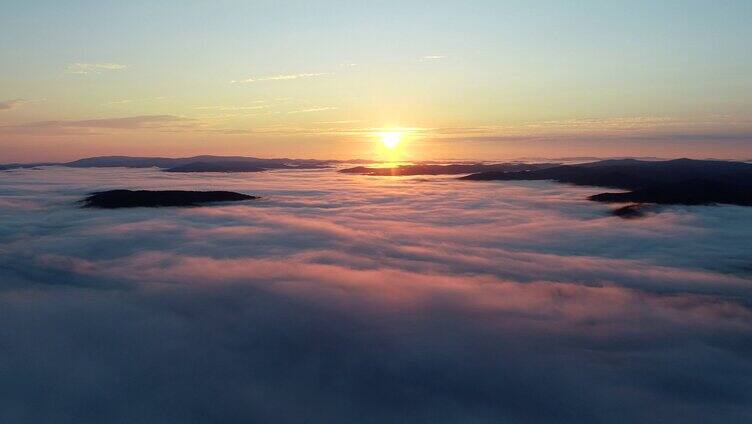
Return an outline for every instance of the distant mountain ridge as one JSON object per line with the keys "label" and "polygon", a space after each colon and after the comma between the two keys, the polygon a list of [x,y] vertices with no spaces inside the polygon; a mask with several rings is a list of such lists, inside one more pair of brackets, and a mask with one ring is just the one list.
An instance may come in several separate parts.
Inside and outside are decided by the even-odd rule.
{"label": "distant mountain ridge", "polygon": [[0,171],[6,170],[26,168],[33,168],[41,166],[52,166],[59,165],[58,163],[46,162],[41,162],[37,163],[18,163],[0,164]]}
{"label": "distant mountain ridge", "polygon": [[453,175],[486,172],[502,172],[525,171],[541,169],[553,167],[560,165],[557,163],[523,163],[514,162],[510,163],[486,164],[482,163],[462,164],[424,164],[402,165],[394,167],[371,167],[361,166],[339,170],[339,172],[353,174],[373,176],[407,176],[430,175]]}
{"label": "distant mountain ridge", "polygon": [[61,166],[79,168],[117,167],[136,168],[149,168],[154,167],[162,169],[168,172],[257,172],[275,169],[312,169],[329,167],[341,162],[329,160],[276,158],[268,159],[238,156],[217,156],[204,155],[184,158],[144,157],[116,156],[106,156],[86,158],[69,162],[59,163],[13,164],[0,165],[0,170],[4,170],[42,166]]}
{"label": "distant mountain ridge", "polygon": [[326,161],[318,160],[281,158],[267,159],[251,157],[233,156],[215,156],[203,155],[185,158],[139,157],[113,156],[87,158],[63,164],[63,166],[80,167],[122,167],[139,168],[154,167],[161,168],[168,172],[258,172],[273,169],[298,168],[309,169],[330,167],[337,161]]}

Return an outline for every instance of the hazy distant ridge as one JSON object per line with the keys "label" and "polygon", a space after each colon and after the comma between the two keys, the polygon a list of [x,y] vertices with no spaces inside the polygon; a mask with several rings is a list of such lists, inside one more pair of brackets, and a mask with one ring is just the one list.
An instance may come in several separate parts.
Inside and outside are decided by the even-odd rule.
{"label": "hazy distant ridge", "polygon": [[340,162],[328,160],[276,158],[268,159],[238,156],[217,156],[204,155],[184,158],[144,157],[116,156],[106,156],[86,158],[64,163],[48,163],[12,164],[0,165],[0,170],[4,170],[42,166],[60,166],[80,168],[115,167],[138,168],[149,168],[153,167],[160,168],[168,172],[255,172],[268,170],[289,168],[298,169],[311,169],[328,167]]}

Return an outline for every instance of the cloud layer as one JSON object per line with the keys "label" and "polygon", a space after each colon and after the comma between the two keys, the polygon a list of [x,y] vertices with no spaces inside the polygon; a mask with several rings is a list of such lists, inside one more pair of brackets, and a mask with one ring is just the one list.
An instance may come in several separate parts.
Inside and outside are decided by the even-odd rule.
{"label": "cloud layer", "polygon": [[[606,206],[582,200],[596,190],[541,182],[475,183],[443,178],[369,178],[324,171],[286,171],[249,175],[169,175],[150,170],[47,169],[6,171],[0,181],[0,373],[0,420],[4,422],[282,422],[666,422],[742,422],[752,418],[752,279],[750,210],[739,207],[681,207],[631,222],[611,217]],[[230,189],[264,197],[248,204],[185,209],[98,211],[76,209],[75,201],[87,192],[108,188]]]}

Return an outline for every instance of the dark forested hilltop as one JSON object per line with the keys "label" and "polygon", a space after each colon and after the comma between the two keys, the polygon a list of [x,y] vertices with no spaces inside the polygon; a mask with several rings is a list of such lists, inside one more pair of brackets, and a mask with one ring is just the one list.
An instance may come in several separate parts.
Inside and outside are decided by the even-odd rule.
{"label": "dark forested hilltop", "polygon": [[492,180],[550,180],[565,183],[614,188],[630,191],[624,193],[604,193],[589,197],[592,200],[606,202],[626,202],[691,205],[721,203],[743,205],[752,205],[752,164],[732,161],[679,159],[663,161],[648,161],[629,159],[622,160],[607,160],[574,165],[562,165],[543,169],[517,172],[479,172],[461,178],[465,180],[487,181]]}
{"label": "dark forested hilltop", "polygon": [[112,190],[94,193],[82,200],[82,206],[88,208],[113,209],[122,208],[145,207],[199,206],[205,204],[219,202],[230,202],[257,199],[257,197],[240,193],[225,191],[192,191],[172,190],[158,191],[136,190]]}

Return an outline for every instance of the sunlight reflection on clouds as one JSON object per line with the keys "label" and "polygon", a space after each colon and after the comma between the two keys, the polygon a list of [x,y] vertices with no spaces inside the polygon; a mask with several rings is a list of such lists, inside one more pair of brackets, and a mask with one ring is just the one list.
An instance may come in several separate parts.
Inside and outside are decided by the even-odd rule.
{"label": "sunlight reflection on clouds", "polygon": [[[7,360],[0,367],[0,389],[13,394],[0,400],[0,416],[11,422],[26,417],[63,422],[96,422],[117,417],[135,422],[147,417],[161,422],[234,421],[300,422],[303,417],[339,422],[414,421],[605,422],[617,415],[626,420],[661,421],[682,412],[687,422],[749,417],[752,369],[751,254],[745,247],[752,233],[752,211],[739,207],[675,207],[636,221],[611,217],[607,206],[583,200],[599,189],[542,182],[476,183],[444,178],[381,178],[337,174],[329,170],[272,172],[259,174],[177,175],[151,170],[48,169],[5,172],[0,182],[0,273],[0,349]],[[249,203],[184,209],[84,210],[74,203],[87,192],[113,188],[178,189],[225,189],[263,196]],[[25,401],[32,387],[58,382],[51,394],[32,409]],[[81,414],[80,409],[93,402],[107,407]],[[177,407],[195,401],[192,411]]]}

